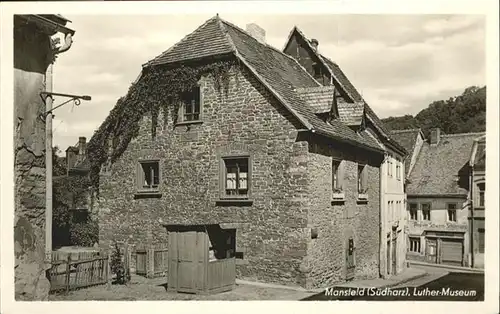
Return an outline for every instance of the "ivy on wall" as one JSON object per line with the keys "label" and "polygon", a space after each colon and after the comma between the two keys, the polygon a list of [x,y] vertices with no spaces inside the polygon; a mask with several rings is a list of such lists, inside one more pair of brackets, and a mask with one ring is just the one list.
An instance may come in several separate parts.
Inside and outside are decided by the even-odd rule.
{"label": "ivy on wall", "polygon": [[87,157],[90,163],[90,171],[89,176],[91,188],[98,193],[99,189],[99,175],[102,165],[108,161],[112,163],[118,159],[123,153],[132,139],[137,136],[140,128],[139,123],[145,114],[152,114],[152,128],[156,130],[157,119],[160,109],[168,109],[169,106],[173,106],[173,112],[177,113],[179,104],[178,100],[181,93],[189,91],[194,88],[202,76],[212,77],[216,91],[227,93],[229,85],[229,72],[232,67],[238,65],[234,57],[225,59],[213,60],[209,63],[193,63],[189,65],[183,64],[174,67],[156,66],[144,68],[141,78],[129,88],[127,95],[120,98],[115,106],[89,142],[87,148]]}

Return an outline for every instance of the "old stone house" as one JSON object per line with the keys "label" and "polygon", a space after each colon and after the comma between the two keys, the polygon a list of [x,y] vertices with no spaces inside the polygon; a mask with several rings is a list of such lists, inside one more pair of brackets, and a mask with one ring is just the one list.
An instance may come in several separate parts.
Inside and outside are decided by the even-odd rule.
{"label": "old stone house", "polygon": [[[283,51],[294,58],[322,85],[338,92],[337,99],[337,106],[340,118],[343,123],[354,129],[362,129],[373,138],[384,152],[384,160],[380,169],[380,194],[379,198],[381,214],[381,239],[386,239],[380,242],[380,274],[385,277],[402,272],[405,267],[406,242],[404,233],[406,222],[405,207],[404,174],[406,151],[399,143],[391,138],[391,134],[337,64],[319,52],[319,41],[315,39],[308,39],[300,29],[295,26],[290,33]],[[329,107],[310,103],[318,115],[328,114]]]}
{"label": "old stone house", "polygon": [[59,15],[14,15],[14,119],[15,131],[14,140],[15,212],[14,236],[15,246],[15,296],[17,300],[46,300],[48,296],[49,284],[45,276],[45,270],[48,266],[45,262],[45,194],[46,190],[45,179],[45,122],[44,118],[45,104],[41,97],[41,92],[46,91],[46,86],[51,74],[47,70],[58,52],[50,37],[60,32],[70,36],[75,32],[66,27],[68,20]]}
{"label": "old stone house", "polygon": [[[210,19],[168,50],[144,65],[139,81],[147,72],[159,67],[174,69],[196,63],[204,65],[223,60],[238,61],[229,68],[225,91],[219,92],[213,74],[200,75],[196,88],[183,94],[178,107],[169,102],[159,111],[157,120],[152,114],[146,114],[140,119],[138,131],[117,159],[109,161],[101,171],[99,178],[99,196],[95,203],[99,217],[99,241],[101,246],[108,246],[114,241],[127,242],[134,247],[147,244],[166,246],[168,237],[165,225],[204,226],[217,230],[228,241],[216,249],[237,259],[237,277],[261,281],[300,285],[304,287],[322,287],[351,279],[374,278],[380,276],[381,233],[386,244],[385,230],[380,231],[381,211],[381,168],[389,147],[400,155],[405,151],[389,140],[380,121],[362,100],[349,98],[344,86],[326,85],[314,78],[300,61],[265,43],[265,31],[251,23],[246,31],[216,16]],[[99,130],[110,130],[106,121]]]}
{"label": "old stone house", "polygon": [[[469,210],[468,200],[470,180],[470,170],[469,163],[474,140],[479,137],[482,133],[443,134],[438,127],[431,131],[429,138],[423,141],[421,131],[394,131],[394,137],[402,142],[413,147],[412,155],[416,155],[414,166],[408,172],[406,190],[407,194],[408,236],[408,248],[407,259],[411,260],[465,266],[470,264],[470,253]],[[413,141],[408,139],[410,133],[414,136]]]}

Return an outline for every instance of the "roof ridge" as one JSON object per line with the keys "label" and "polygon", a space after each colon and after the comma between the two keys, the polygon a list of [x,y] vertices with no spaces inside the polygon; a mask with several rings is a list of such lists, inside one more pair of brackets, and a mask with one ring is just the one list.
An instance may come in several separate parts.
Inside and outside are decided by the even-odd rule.
{"label": "roof ridge", "polygon": [[294,58],[288,55],[282,51],[271,45],[267,43],[263,43],[256,39],[249,33],[245,30],[238,26],[226,20],[222,19],[219,19],[224,23],[225,23],[239,31],[252,38],[259,44],[271,49],[277,52],[283,56],[289,59],[294,61],[296,65],[297,65],[315,82],[320,86],[322,85]]}
{"label": "roof ridge", "polygon": [[457,137],[464,136],[475,135],[479,135],[479,136],[484,134],[485,136],[486,132],[469,132],[467,133],[458,133],[446,134],[442,134],[441,137]]}
{"label": "roof ridge", "polygon": [[319,85],[321,86],[307,87],[302,87],[296,88],[296,91],[302,91],[314,89],[317,90],[331,90],[331,89],[335,90],[335,86],[331,85]]}
{"label": "roof ridge", "polygon": [[391,130],[392,133],[407,133],[412,132],[419,131],[422,129],[420,128],[414,128],[412,129],[403,129]]}
{"label": "roof ridge", "polygon": [[211,21],[219,19],[218,14],[216,16],[212,17],[199,26],[194,30],[186,35],[179,41],[177,42],[169,48],[161,53],[159,55],[142,65],[142,67],[148,66],[149,65],[154,61],[158,59],[165,54],[171,51],[182,43],[186,41],[190,38],[199,30],[206,26]]}

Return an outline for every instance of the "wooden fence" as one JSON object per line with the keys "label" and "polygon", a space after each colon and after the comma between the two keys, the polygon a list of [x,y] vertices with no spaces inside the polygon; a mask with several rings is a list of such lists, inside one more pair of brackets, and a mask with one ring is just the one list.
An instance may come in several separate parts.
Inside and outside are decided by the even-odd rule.
{"label": "wooden fence", "polygon": [[136,249],[136,274],[145,276],[149,278],[166,276],[167,272],[168,260],[168,255],[167,257],[168,249],[166,248],[158,248],[148,247],[150,248]]}
{"label": "wooden fence", "polygon": [[[58,291],[67,291],[80,288],[103,284],[107,283],[111,277],[109,260],[109,256],[95,256],[95,252],[93,257],[86,259],[81,259],[72,261],[70,253],[65,261],[63,260],[55,260],[52,262],[52,266],[48,273],[48,277],[51,286],[50,289],[51,292]],[[86,253],[94,253],[92,252],[83,252]]]}

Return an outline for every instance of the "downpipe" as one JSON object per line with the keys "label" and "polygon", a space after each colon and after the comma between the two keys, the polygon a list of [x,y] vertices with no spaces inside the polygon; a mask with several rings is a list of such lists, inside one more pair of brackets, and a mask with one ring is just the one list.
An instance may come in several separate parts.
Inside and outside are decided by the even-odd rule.
{"label": "downpipe", "polygon": [[[51,264],[52,256],[52,230],[53,208],[53,173],[52,164],[53,154],[52,145],[53,147],[52,138],[52,123],[53,115],[52,113],[53,99],[50,95],[45,98],[45,109],[47,113],[45,120],[45,125],[46,137],[45,141],[46,145],[45,147],[46,183],[46,199],[45,222],[45,257],[47,262]],[[63,45],[53,51],[54,56],[66,52],[71,48],[73,42],[71,33],[65,33],[65,41]],[[53,62],[49,64],[46,72],[45,81],[45,91],[52,92],[53,86],[52,78],[53,74]]]}

